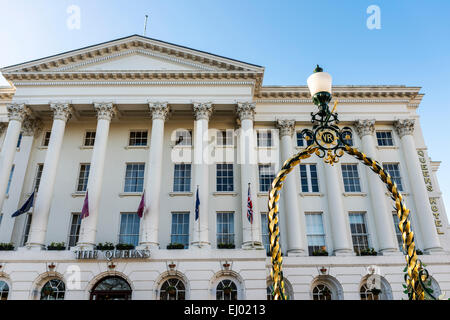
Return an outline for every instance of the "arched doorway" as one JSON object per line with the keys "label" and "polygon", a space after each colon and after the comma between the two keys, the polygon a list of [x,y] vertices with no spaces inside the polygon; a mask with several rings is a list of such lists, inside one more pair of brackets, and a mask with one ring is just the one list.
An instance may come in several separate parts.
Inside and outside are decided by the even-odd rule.
{"label": "arched doorway", "polygon": [[91,291],[90,300],[131,300],[132,290],[130,286],[127,281],[120,277],[116,276],[110,276],[102,279],[95,285]]}

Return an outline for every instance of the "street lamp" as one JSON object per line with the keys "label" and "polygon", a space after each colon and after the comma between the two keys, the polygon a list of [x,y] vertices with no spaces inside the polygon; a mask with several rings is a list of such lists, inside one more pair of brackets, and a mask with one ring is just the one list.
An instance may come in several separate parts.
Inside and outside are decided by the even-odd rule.
{"label": "street lamp", "polygon": [[399,228],[402,234],[403,246],[406,252],[405,256],[407,264],[405,270],[405,290],[410,300],[425,300],[425,293],[428,299],[434,299],[432,292],[425,284],[428,278],[428,273],[417,256],[415,247],[414,234],[411,227],[409,216],[410,211],[406,207],[396,184],[389,175],[378,162],[368,157],[362,152],[347,143],[351,134],[351,129],[348,127],[338,128],[339,121],[336,111],[337,101],[331,111],[328,104],[332,101],[332,77],[317,65],[312,75],[308,77],[307,82],[313,103],[318,107],[318,111],[311,114],[312,129],[304,129],[301,133],[305,140],[314,140],[309,146],[285,161],[272,183],[268,203],[268,218],[271,264],[272,262],[271,276],[273,283],[273,290],[274,300],[286,300],[282,268],[282,259],[280,243],[280,233],[278,219],[278,202],[283,183],[287,176],[301,160],[309,158],[314,154],[324,159],[324,162],[333,165],[346,153],[354,157],[367,166],[380,177],[381,181],[385,184],[393,200],[399,220]]}

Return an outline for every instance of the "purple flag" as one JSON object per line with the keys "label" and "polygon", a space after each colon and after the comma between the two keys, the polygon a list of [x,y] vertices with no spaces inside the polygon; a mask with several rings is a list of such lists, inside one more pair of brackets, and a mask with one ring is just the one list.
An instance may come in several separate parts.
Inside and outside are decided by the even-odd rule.
{"label": "purple flag", "polygon": [[145,190],[143,194],[144,195],[142,195],[140,203],[138,208],[137,213],[140,219],[141,218],[143,217],[143,215],[145,208]]}
{"label": "purple flag", "polygon": [[82,210],[81,215],[81,219],[85,218],[89,216],[89,206],[88,195],[88,191],[86,191],[86,194]]}

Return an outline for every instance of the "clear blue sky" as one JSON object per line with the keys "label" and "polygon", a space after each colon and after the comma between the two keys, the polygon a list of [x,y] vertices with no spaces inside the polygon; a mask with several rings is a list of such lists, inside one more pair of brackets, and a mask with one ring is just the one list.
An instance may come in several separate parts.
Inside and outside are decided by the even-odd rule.
{"label": "clear blue sky", "polygon": [[[411,86],[421,86],[425,95],[419,111],[429,154],[433,160],[443,160],[438,175],[446,204],[450,213],[450,146],[448,129],[450,125],[449,81],[450,69],[450,0],[377,0],[307,0],[286,1],[244,0],[130,0],[126,1],[112,0],[0,0],[0,66],[6,66],[134,34],[143,34],[144,14],[149,14],[147,36],[244,61],[266,67],[264,85],[304,85],[315,64],[320,63],[333,75],[334,84],[373,85],[401,84]],[[365,12],[370,5],[378,5],[381,11],[381,29],[369,30],[365,24],[369,15]],[[66,9],[73,4],[80,8],[80,29],[69,29],[66,24],[69,16]]]}

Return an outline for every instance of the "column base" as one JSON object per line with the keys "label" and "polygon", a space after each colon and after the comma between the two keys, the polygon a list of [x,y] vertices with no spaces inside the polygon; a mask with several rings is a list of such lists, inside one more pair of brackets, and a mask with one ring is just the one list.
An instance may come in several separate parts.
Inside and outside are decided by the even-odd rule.
{"label": "column base", "polygon": [[201,241],[198,241],[190,243],[189,248],[190,249],[199,249],[204,248],[208,249],[211,248],[211,244],[208,242]]}
{"label": "column base", "polygon": [[146,243],[140,243],[140,245],[136,247],[136,249],[141,250],[160,250],[159,243],[149,242]]}
{"label": "column base", "polygon": [[77,243],[76,250],[77,251],[90,251],[95,249],[95,244],[87,243]]}
{"label": "column base", "polygon": [[334,252],[333,252],[335,256],[355,256],[355,252],[353,250],[349,249],[336,249],[338,250],[334,250]]}
{"label": "column base", "polygon": [[301,249],[290,249],[292,250],[288,250],[287,255],[289,257],[304,257],[309,255],[308,251]]}
{"label": "column base", "polygon": [[46,246],[42,244],[32,243],[27,243],[25,246],[26,250],[35,251],[40,251],[45,250]]}
{"label": "column base", "polygon": [[400,251],[395,249],[384,249],[379,251],[379,255],[386,256],[399,256],[404,254]]}
{"label": "column base", "polygon": [[436,248],[432,248],[424,249],[424,253],[429,255],[433,255],[444,254],[445,252],[446,251],[442,249],[444,248],[437,247]]}
{"label": "column base", "polygon": [[263,250],[264,248],[264,247],[261,242],[255,241],[249,241],[242,244],[241,248],[245,250],[254,250],[252,249],[259,250]]}

